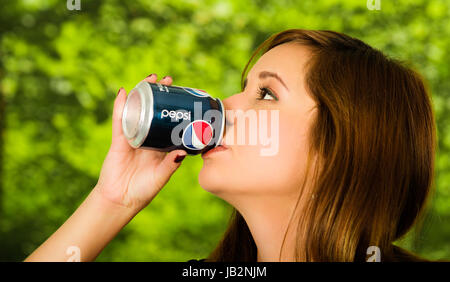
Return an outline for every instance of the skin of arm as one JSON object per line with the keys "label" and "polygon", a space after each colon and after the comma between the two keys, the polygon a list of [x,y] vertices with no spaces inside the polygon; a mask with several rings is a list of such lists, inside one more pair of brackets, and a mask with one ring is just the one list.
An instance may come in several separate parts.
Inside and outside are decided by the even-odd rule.
{"label": "skin of arm", "polygon": [[63,225],[37,249],[29,256],[25,260],[26,262],[39,261],[67,261],[74,257],[72,250],[78,250],[77,257],[79,254],[79,261],[93,261],[105,247],[117,234],[139,211],[132,208],[117,204],[106,199],[94,188],[84,201]]}

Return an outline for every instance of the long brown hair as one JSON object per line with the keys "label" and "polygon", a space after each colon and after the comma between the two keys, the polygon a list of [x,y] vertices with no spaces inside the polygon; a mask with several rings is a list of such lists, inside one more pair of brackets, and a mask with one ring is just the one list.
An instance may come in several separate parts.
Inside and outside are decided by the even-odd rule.
{"label": "long brown hair", "polygon": [[[306,204],[296,206],[302,210],[297,213],[296,247],[295,252],[297,261],[365,261],[368,246],[377,246],[381,252],[381,261],[421,260],[417,256],[394,245],[393,242],[404,236],[423,214],[424,207],[431,192],[434,169],[435,141],[435,123],[429,94],[420,75],[404,64],[387,56],[359,40],[337,32],[291,29],[272,35],[256,49],[243,71],[241,81],[242,85],[250,64],[256,57],[281,44],[295,42],[308,48],[311,54],[307,67],[305,82],[309,94],[317,102],[317,116],[310,129],[308,165],[308,176],[314,179],[312,190],[299,194],[309,199]],[[211,261],[256,261],[257,250],[248,226],[240,213],[234,208],[228,229],[219,244],[206,260]],[[318,160],[312,168],[310,161],[314,155]]]}

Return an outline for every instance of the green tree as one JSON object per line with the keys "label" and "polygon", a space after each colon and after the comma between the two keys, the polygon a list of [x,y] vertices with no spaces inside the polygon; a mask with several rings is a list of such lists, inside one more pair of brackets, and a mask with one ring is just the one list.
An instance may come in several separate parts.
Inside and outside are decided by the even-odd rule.
{"label": "green tree", "polygon": [[[366,0],[259,0],[249,1],[191,0],[81,1],[81,10],[67,10],[66,1],[48,0],[22,1],[2,1],[0,14],[0,162],[0,260],[22,260],[51,234],[76,208],[95,184],[110,142],[110,119],[114,96],[122,85],[129,91],[141,79],[151,73],[173,76],[175,84],[195,87],[206,90],[216,97],[224,98],[239,92],[241,71],[255,48],[271,34],[290,28],[325,29],[340,31],[361,39],[391,56],[411,62],[426,78],[433,96],[439,140],[435,182],[436,191],[423,227],[412,231],[400,244],[430,259],[450,257],[450,129],[450,89],[449,72],[450,28],[448,24],[450,4],[447,0],[382,1],[380,10],[367,10]],[[204,191],[198,185],[197,174],[201,166],[200,157],[188,157],[180,169],[154,201],[129,224],[97,259],[107,261],[182,260],[204,257],[211,251],[225,229],[230,209],[224,202]]]}

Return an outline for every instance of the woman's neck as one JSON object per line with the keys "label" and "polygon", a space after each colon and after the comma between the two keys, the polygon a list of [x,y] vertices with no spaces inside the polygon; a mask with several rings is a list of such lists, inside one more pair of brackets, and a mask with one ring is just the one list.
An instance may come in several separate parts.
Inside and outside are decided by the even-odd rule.
{"label": "woman's neck", "polygon": [[[272,195],[268,197],[252,197],[248,199],[239,196],[239,202],[236,201],[233,205],[241,214],[244,218],[248,226],[257,247],[257,262],[276,261],[294,261],[295,241],[296,229],[295,220],[292,221],[288,230],[289,221],[292,215],[297,199],[295,196],[287,197],[277,197]],[[280,252],[282,246],[283,250],[280,259]],[[282,243],[286,233],[284,244]]]}

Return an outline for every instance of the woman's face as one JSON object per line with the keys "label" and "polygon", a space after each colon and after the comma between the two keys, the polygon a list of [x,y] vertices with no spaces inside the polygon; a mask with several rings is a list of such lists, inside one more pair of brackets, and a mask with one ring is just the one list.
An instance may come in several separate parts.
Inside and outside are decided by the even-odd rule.
{"label": "woman's face", "polygon": [[[270,50],[262,56],[248,73],[245,90],[223,100],[226,111],[226,118],[231,125],[227,126],[223,138],[227,149],[208,153],[203,155],[203,166],[199,176],[199,183],[206,190],[226,199],[228,195],[271,195],[289,196],[296,195],[303,177],[308,147],[308,130],[314,116],[315,101],[307,94],[304,82],[304,66],[310,56],[308,50],[299,44],[291,43],[285,43]],[[241,110],[247,118],[239,120],[237,110]],[[251,144],[249,139],[252,134],[257,139],[256,144]],[[244,137],[244,144],[238,143],[238,138]],[[260,135],[269,137],[264,140]],[[260,94],[259,88],[265,89]],[[264,122],[263,115],[267,117]],[[240,130],[236,129],[243,125]],[[229,114],[231,109],[233,114]]]}

